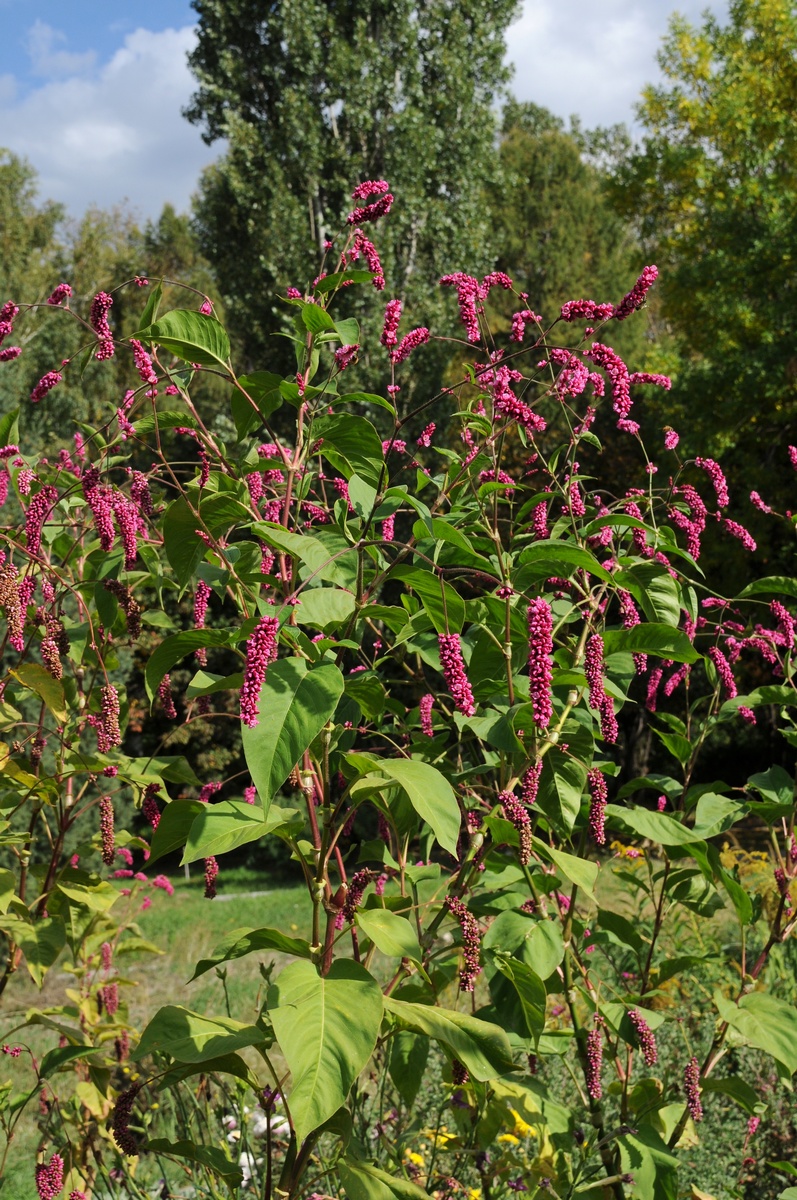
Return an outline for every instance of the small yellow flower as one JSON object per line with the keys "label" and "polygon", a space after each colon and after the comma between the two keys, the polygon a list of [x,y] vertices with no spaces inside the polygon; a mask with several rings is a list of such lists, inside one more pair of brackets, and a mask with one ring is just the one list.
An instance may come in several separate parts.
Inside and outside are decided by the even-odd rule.
{"label": "small yellow flower", "polygon": [[509,1109],[515,1119],[515,1123],[513,1131],[516,1136],[520,1138],[525,1138],[535,1136],[535,1129],[525,1121],[515,1109]]}
{"label": "small yellow flower", "polygon": [[482,1196],[481,1188],[470,1188],[468,1191],[468,1200],[481,1200]]}
{"label": "small yellow flower", "polygon": [[405,1160],[414,1165],[420,1167],[424,1166],[425,1161],[422,1155],[409,1150],[405,1150],[404,1155]]}
{"label": "small yellow flower", "polygon": [[520,1139],[513,1134],[507,1133],[498,1136],[498,1142],[514,1145],[520,1145]]}

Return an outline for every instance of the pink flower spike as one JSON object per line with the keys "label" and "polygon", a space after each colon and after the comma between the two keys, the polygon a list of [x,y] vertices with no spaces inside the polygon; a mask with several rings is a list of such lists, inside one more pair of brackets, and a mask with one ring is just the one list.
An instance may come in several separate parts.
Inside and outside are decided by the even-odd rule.
{"label": "pink flower spike", "polygon": [[476,707],[471,687],[466,675],[459,634],[440,634],[439,645],[441,665],[446,684],[454,700],[457,710],[467,717],[475,716]]}
{"label": "pink flower spike", "polygon": [[550,724],[553,713],[551,688],[553,661],[553,642],[552,638],[553,620],[551,607],[542,597],[538,597],[529,604],[527,616],[529,637],[529,671],[530,697],[535,723],[539,729],[546,729]]}
{"label": "pink flower spike", "polygon": [[259,695],[266,677],[267,667],[277,656],[277,642],[279,623],[277,617],[261,617],[247,645],[247,655],[243,683],[240,695],[241,721],[248,727],[253,728],[259,724],[259,712],[258,707]]}

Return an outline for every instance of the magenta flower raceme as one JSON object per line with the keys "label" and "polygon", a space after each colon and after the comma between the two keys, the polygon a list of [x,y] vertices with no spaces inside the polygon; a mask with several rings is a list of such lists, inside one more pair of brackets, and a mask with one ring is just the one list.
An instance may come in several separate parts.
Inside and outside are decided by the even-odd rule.
{"label": "magenta flower raceme", "polygon": [[92,327],[97,335],[99,342],[99,346],[95,354],[95,358],[100,361],[106,360],[114,356],[114,346],[113,335],[108,322],[107,315],[113,303],[113,299],[108,293],[99,292],[92,301],[89,320]]}
{"label": "magenta flower raceme", "polygon": [[64,1162],[60,1155],[56,1153],[51,1156],[48,1163],[37,1164],[35,1170],[35,1178],[36,1186],[40,1200],[56,1200],[61,1195],[64,1179]]}
{"label": "magenta flower raceme", "polygon": [[645,301],[647,293],[658,276],[658,268],[654,265],[648,265],[643,270],[630,292],[626,294],[621,302],[615,307],[613,315],[616,320],[621,321],[625,319],[640,308]]}
{"label": "magenta flower raceme", "polygon": [[354,252],[361,252],[365,258],[369,270],[374,276],[372,284],[375,290],[383,290],[385,286],[385,277],[378,251],[374,245],[359,228],[355,235]]}
{"label": "magenta flower raceme", "polygon": [[356,358],[358,352],[360,348],[360,344],[348,344],[342,346],[333,353],[338,370],[342,371],[348,368]]}
{"label": "magenta flower raceme", "polygon": [[587,1091],[590,1097],[594,1102],[600,1100],[602,1096],[602,1084],[601,1080],[603,1057],[603,1042],[600,1018],[596,1018],[596,1025],[589,1033],[586,1040],[586,1081]]}
{"label": "magenta flower raceme", "polygon": [[700,1070],[697,1058],[693,1056],[689,1061],[684,1072],[684,1087],[688,1108],[693,1121],[698,1122],[702,1119],[704,1114],[700,1096],[701,1091],[700,1084]]}
{"label": "magenta flower raceme", "polygon": [[22,352],[22,348],[17,346],[11,346],[0,349],[0,362],[12,361],[20,356]]}
{"label": "magenta flower raceme", "polygon": [[51,306],[59,306],[73,294],[73,288],[67,283],[61,282],[54,290],[48,298],[46,303]]}
{"label": "magenta flower raceme", "polygon": [[547,729],[551,722],[553,711],[551,687],[553,663],[553,642],[552,637],[553,621],[551,607],[542,597],[538,597],[528,606],[529,660],[530,697],[535,723],[540,729]]}
{"label": "magenta flower raceme", "polygon": [[156,797],[161,790],[161,784],[153,783],[147,785],[144,791],[142,802],[142,814],[154,830],[158,827],[161,817],[160,810],[157,802]]}
{"label": "magenta flower raceme", "polygon": [[714,646],[709,648],[708,655],[715,667],[718,676],[723,686],[726,699],[733,699],[737,694],[737,687],[730,666],[726,657],[718,647]]}
{"label": "magenta flower raceme", "polygon": [[430,422],[424,429],[418,438],[416,444],[420,447],[427,448],[431,446],[431,441],[436,429],[436,425],[434,422]]}
{"label": "magenta flower raceme", "polygon": [[528,323],[534,323],[541,324],[543,320],[541,316],[528,309],[513,313],[510,337],[510,341],[517,342],[522,342],[524,338],[526,325]]}
{"label": "magenta flower raceme", "polygon": [[101,710],[99,716],[94,715],[88,720],[96,729],[98,749],[99,753],[106,753],[122,743],[122,737],[119,724],[120,704],[117,690],[113,684],[107,684],[101,688]]}
{"label": "magenta flower raceme", "polygon": [[149,384],[157,384],[158,377],[153,365],[151,357],[146,351],[140,341],[131,338],[130,343],[134,353],[134,363],[137,371],[142,382]]}
{"label": "magenta flower raceme", "polygon": [[103,1006],[107,1012],[109,1016],[113,1017],[118,1010],[119,1003],[118,992],[118,983],[112,982],[99,989],[99,997]]}
{"label": "magenta flower raceme", "polygon": [[702,457],[696,457],[695,464],[707,473],[715,489],[719,508],[726,507],[729,503],[729,494],[726,480],[721,467],[714,459]]}
{"label": "magenta flower raceme", "polygon": [[217,893],[216,882],[219,872],[219,867],[216,858],[212,856],[204,859],[204,878],[205,884],[204,897],[208,899],[214,899]]}
{"label": "magenta flower raceme", "polygon": [[591,345],[585,356],[598,366],[603,367],[609,376],[612,387],[612,402],[614,411],[623,419],[628,417],[632,404],[630,393],[630,377],[626,364],[614,350],[603,344],[596,342]]}
{"label": "magenta flower raceme", "polygon": [[604,694],[603,675],[603,642],[600,634],[591,634],[587,641],[584,660],[584,669],[589,687],[589,707],[596,710],[600,709]]}
{"label": "magenta flower raceme", "polygon": [[526,865],[531,861],[532,843],[531,824],[529,815],[521,800],[512,793],[507,791],[499,792],[498,799],[502,806],[507,819],[514,827],[518,833],[519,839],[519,860],[521,865]]}
{"label": "magenta flower raceme", "polygon": [[124,570],[132,570],[135,566],[138,554],[137,543],[137,538],[139,518],[136,506],[122,492],[114,492],[111,501],[114,515],[121,539],[125,557],[124,562]]}
{"label": "magenta flower raceme", "polygon": [[381,526],[382,539],[386,542],[391,542],[394,540],[395,532],[395,514],[391,514],[382,521]]}
{"label": "magenta flower raceme", "polygon": [[366,888],[370,882],[376,878],[376,873],[367,868],[362,868],[353,875],[347,889],[345,902],[342,911],[344,921],[354,922],[356,910],[360,904]]}
{"label": "magenta flower raceme", "polygon": [[660,685],[664,670],[663,666],[657,666],[651,669],[648,681],[646,700],[646,707],[651,712],[656,712],[657,704],[658,689]]}
{"label": "magenta flower raceme", "polygon": [[548,510],[547,502],[543,500],[538,503],[533,509],[531,527],[536,540],[546,540],[549,536],[549,531],[547,522]]}
{"label": "magenta flower raceme", "polygon": [[385,195],[389,190],[389,183],[385,180],[365,180],[356,185],[350,197],[356,201],[368,199],[371,195]]}
{"label": "magenta flower raceme", "polygon": [[747,530],[739,523],[728,518],[722,517],[722,527],[741,542],[748,551],[755,552],[757,548],[756,542]]}
{"label": "magenta flower raceme", "polygon": [[42,531],[47,517],[58,500],[58,490],[52,485],[46,485],[31,499],[25,518],[25,530],[27,551],[32,555],[38,555],[41,547]]}
{"label": "magenta flower raceme", "polygon": [[577,320],[582,320],[593,323],[600,323],[611,318],[614,312],[614,307],[611,303],[599,304],[592,300],[585,299],[567,301],[561,308],[560,318],[566,322],[573,322]]}
{"label": "magenta flower raceme", "polygon": [[164,714],[168,719],[176,719],[177,714],[171,689],[171,684],[170,675],[168,672],[163,678],[157,689],[157,694],[163,708]]}
{"label": "magenta flower raceme", "polygon": [[605,830],[605,810],[607,802],[608,793],[605,779],[601,771],[596,768],[591,768],[587,774],[591,798],[589,814],[589,824],[590,832],[595,842],[602,847],[606,841]]}
{"label": "magenta flower raceme", "polygon": [[[193,612],[195,629],[199,630],[205,628],[205,619],[209,600],[211,593],[211,588],[205,581],[199,580],[196,585]],[[195,651],[196,660],[203,666],[207,664],[207,651],[203,646]]]}
{"label": "magenta flower raceme", "polygon": [[441,664],[446,684],[454,700],[457,710],[467,717],[476,715],[476,707],[471,687],[466,674],[459,635],[455,634],[440,634],[438,638]]}
{"label": "magenta flower raceme", "polygon": [[446,906],[459,923],[462,932],[463,942],[463,962],[460,972],[460,990],[473,993],[476,979],[481,972],[480,957],[480,932],[478,923],[461,899],[449,896],[446,901]]}
{"label": "magenta flower raceme", "polygon": [[381,344],[390,350],[396,346],[398,340],[397,335],[397,331],[401,316],[402,308],[401,300],[395,299],[388,302],[386,306],[382,333],[380,338]]}
{"label": "magenta flower raceme", "polygon": [[351,225],[360,225],[367,222],[373,222],[388,214],[391,210],[394,198],[393,193],[387,192],[374,202],[363,206],[356,207],[347,215],[346,222]]}
{"label": "magenta flower raceme", "polygon": [[793,647],[795,639],[795,623],[794,619],[782,603],[777,600],[773,600],[770,605],[770,611],[778,623],[779,630],[783,635],[789,648]]}
{"label": "magenta flower raceme", "polygon": [[478,342],[480,338],[480,331],[478,317],[480,311],[481,291],[478,280],[462,272],[457,272],[444,276],[440,280],[440,285],[456,288],[460,315],[467,332],[468,340],[472,342]]}
{"label": "magenta flower raceme", "polygon": [[[640,617],[632,596],[623,589],[618,589],[618,596],[621,612],[623,629],[631,629],[640,623]],[[637,674],[643,674],[647,668],[647,656],[643,654],[633,654]]]}
{"label": "magenta flower raceme", "polygon": [[638,1008],[634,1008],[629,1011],[629,1017],[637,1033],[645,1064],[650,1067],[657,1063],[657,1047],[655,1037],[643,1015]]}
{"label": "magenta flower raceme", "polygon": [[425,327],[419,327],[410,331],[395,348],[391,354],[391,361],[395,364],[401,363],[419,346],[429,341],[430,333],[429,329]]}
{"label": "magenta flower raceme", "polygon": [[112,945],[108,942],[103,942],[101,946],[101,958],[103,970],[108,971],[111,969],[112,961]]}
{"label": "magenta flower raceme", "polygon": [[240,696],[241,721],[250,728],[259,725],[258,701],[260,692],[266,677],[267,666],[277,657],[277,642],[279,623],[277,617],[261,617],[247,645],[247,655],[243,683]]}
{"label": "magenta flower raceme", "polygon": [[101,847],[101,855],[104,865],[112,865],[114,858],[115,847],[114,836],[114,811],[112,802],[109,797],[102,797],[99,802]]}
{"label": "magenta flower raceme", "polygon": [[[667,375],[645,372],[635,372],[630,374],[629,378],[629,382],[632,386],[639,385],[652,385],[657,386],[669,391],[672,385],[671,378]],[[667,446],[665,441],[665,448],[672,448]],[[676,436],[676,445],[677,443],[677,433]]]}
{"label": "magenta flower raceme", "polygon": [[674,429],[670,428],[665,431],[664,445],[666,450],[670,450],[671,451],[676,449],[680,440],[679,434]]}
{"label": "magenta flower raceme", "polygon": [[247,804],[254,805],[257,798],[257,791],[255,785],[250,785],[244,788],[244,798]]}
{"label": "magenta flower raceme", "polygon": [[766,514],[772,514],[772,508],[764,502],[760,495],[757,491],[753,490],[750,494],[750,502],[760,511]]}
{"label": "magenta flower raceme", "polygon": [[419,703],[419,712],[423,734],[428,737],[434,737],[434,732],[432,720],[432,711],[434,703],[434,695],[430,693],[423,696]]}
{"label": "magenta flower raceme", "polygon": [[35,386],[30,394],[30,398],[33,403],[37,403],[43,399],[55,386],[61,382],[63,377],[60,372],[53,370],[44,375]]}
{"label": "magenta flower raceme", "polygon": [[523,775],[521,789],[521,798],[524,805],[531,806],[536,802],[540,778],[544,762],[540,759],[527,768]]}
{"label": "magenta flower raceme", "polygon": [[137,1141],[129,1129],[129,1124],[132,1113],[133,1104],[140,1089],[141,1084],[134,1084],[131,1088],[120,1094],[115,1105],[112,1118],[111,1129],[114,1140],[123,1154],[129,1157],[135,1156],[139,1153]]}

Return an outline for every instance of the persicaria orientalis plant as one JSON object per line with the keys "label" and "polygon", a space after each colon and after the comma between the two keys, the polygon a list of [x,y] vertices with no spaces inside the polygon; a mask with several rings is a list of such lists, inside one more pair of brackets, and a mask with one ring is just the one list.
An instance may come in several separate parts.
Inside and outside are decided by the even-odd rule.
{"label": "persicaria orientalis plant", "polygon": [[[142,1195],[149,1161],[184,1170],[196,1195],[325,1196],[452,1196],[463,1190],[568,1197],[599,1187],[613,1196],[675,1195],[679,1143],[712,1106],[711,1086],[728,1047],[746,1042],[772,1056],[786,1075],[797,1069],[797,1016],[765,987],[770,956],[794,931],[794,786],[780,767],[740,788],[692,784],[701,747],[721,724],[738,729],[775,704],[788,745],[796,744],[793,592],[760,579],[735,603],[712,594],[698,563],[709,528],[755,548],[742,524],[726,516],[731,492],[717,461],[680,458],[678,433],[664,428],[651,461],[634,418],[670,380],[631,371],[611,345],[613,328],[642,306],[658,272],[649,265],[620,301],[566,300],[559,314],[537,315],[506,273],[445,275],[458,311],[462,379],[399,416],[400,393],[427,341],[452,332],[408,327],[365,228],[387,218],[394,200],[385,181],[362,182],[312,284],[284,296],[297,358],[294,376],[236,375],[226,334],[207,297],[161,314],[164,284],[139,277],[122,286],[148,288],[139,330],[127,340],[114,332],[114,292],[99,292],[85,317],[86,347],[37,382],[27,403],[37,404],[88,359],[129,358],[131,387],[99,429],[81,428],[55,458],[26,457],[15,412],[0,423],[0,482],[7,513],[0,576],[3,615],[3,808],[12,863],[0,926],[6,941],[1,991],[24,963],[37,985],[56,961],[68,962],[80,1003],[51,1016],[55,1056],[39,1062],[22,1044],[42,1130],[38,1194]],[[307,887],[307,924],[294,938],[275,930],[234,930],[196,974],[254,952],[284,954],[255,1010],[232,1017],[193,1012],[189,987],[139,1031],[131,1026],[118,959],[140,910],[174,891],[158,860],[177,851],[202,866],[209,901],[224,882],[225,853],[266,836],[284,841]],[[184,757],[128,753],[130,705],[118,650],[138,646],[149,610],[164,588],[185,600],[186,628],[158,636],[143,669],[147,698],[167,722],[230,721],[220,696],[236,696],[245,767],[226,779],[200,779]],[[718,969],[713,1033],[707,1050],[660,999],[671,973],[670,926],[684,910],[706,920],[723,905],[740,932],[735,978]],[[189,1122],[180,1140],[159,1138],[153,1104],[207,1094],[208,1083],[249,1094],[260,1150],[237,1158]],[[384,396],[346,390],[361,349],[358,323],[344,314],[349,286],[384,291]],[[672,759],[672,774],[616,782],[630,717],[641,708]],[[424,1157],[412,1114],[432,1049],[448,1121],[445,1141]],[[598,429],[614,425],[636,453],[639,471],[621,496],[601,486]],[[767,835],[767,870],[750,874],[722,837],[744,819]],[[230,417],[223,438],[192,398],[207,375],[229,385]],[[100,1099],[65,1111],[56,1087],[70,1070]],[[34,308],[15,299],[0,314],[4,341]],[[548,1064],[568,1063],[571,1102],[547,1083]],[[123,794],[142,810],[136,833],[118,820]],[[59,283],[44,307],[71,310],[71,287]],[[625,912],[608,883],[617,861],[629,899]],[[182,662],[196,671],[181,695],[170,674]],[[9,1138],[25,1105],[1,1115]],[[220,676],[212,667],[233,657],[239,668]],[[758,685],[743,693],[753,663]]]}

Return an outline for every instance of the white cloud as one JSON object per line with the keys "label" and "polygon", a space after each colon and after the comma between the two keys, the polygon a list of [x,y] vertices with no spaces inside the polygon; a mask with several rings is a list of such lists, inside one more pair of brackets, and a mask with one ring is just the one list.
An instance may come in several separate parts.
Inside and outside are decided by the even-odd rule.
{"label": "white cloud", "polygon": [[[524,0],[521,17],[508,31],[508,58],[515,68],[512,90],[519,99],[533,101],[564,117],[577,113],[587,127],[634,121],[634,109],[644,85],[660,78],[655,56],[675,5],[669,0],[573,0]],[[678,11],[696,23],[707,6],[720,15],[727,12],[727,2],[719,0],[679,0]]]}
{"label": "white cloud", "polygon": [[48,78],[61,78],[76,74],[81,74],[94,66],[96,59],[96,53],[90,50],[83,53],[76,53],[56,48],[67,43],[66,35],[38,19],[28,32],[27,47],[31,63],[31,74]]}
{"label": "white cloud", "polygon": [[185,210],[202,167],[220,154],[220,146],[205,147],[198,129],[188,124],[181,114],[193,91],[194,81],[186,62],[186,53],[194,46],[195,34],[192,27],[155,32],[139,29],[125,37],[124,44],[104,67],[87,75],[70,74],[69,78],[53,80],[27,93],[17,104],[0,86],[0,123],[4,145],[29,159],[40,175],[40,195],[62,201],[75,216],[92,203],[106,208],[126,200],[142,217],[157,216],[166,201]]}

